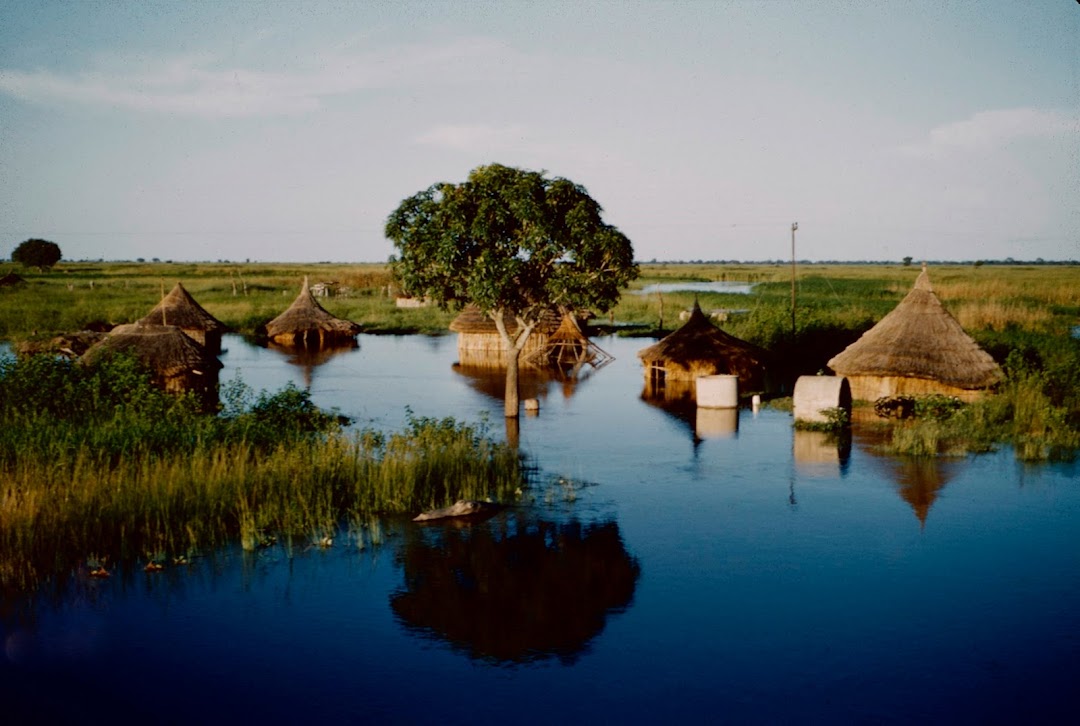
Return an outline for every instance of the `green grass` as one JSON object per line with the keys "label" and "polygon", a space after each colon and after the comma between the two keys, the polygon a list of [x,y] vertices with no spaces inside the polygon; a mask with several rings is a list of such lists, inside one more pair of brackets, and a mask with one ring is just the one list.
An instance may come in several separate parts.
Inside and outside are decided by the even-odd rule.
{"label": "green grass", "polygon": [[464,498],[514,500],[528,484],[528,474],[517,451],[488,437],[484,428],[453,421],[411,417],[406,430],[388,435],[372,431],[352,433],[343,430],[337,417],[312,405],[306,392],[292,387],[256,396],[237,382],[226,388],[221,416],[201,415],[194,400],[166,395],[151,387],[147,374],[128,358],[116,358],[92,370],[44,355],[28,359],[0,361],[0,589],[22,589],[52,577],[66,577],[93,558],[128,563],[183,556],[237,539],[248,549],[272,536],[294,542],[317,543],[346,524],[375,533],[370,524],[380,515],[413,513]]}

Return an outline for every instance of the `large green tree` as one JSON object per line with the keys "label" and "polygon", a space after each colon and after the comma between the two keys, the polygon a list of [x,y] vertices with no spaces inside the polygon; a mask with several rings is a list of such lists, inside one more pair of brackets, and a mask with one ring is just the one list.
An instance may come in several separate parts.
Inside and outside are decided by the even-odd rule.
{"label": "large green tree", "polygon": [[[563,178],[547,178],[543,173],[493,164],[475,168],[462,184],[438,183],[402,201],[387,221],[385,232],[398,251],[390,260],[395,274],[410,295],[429,297],[444,307],[474,304],[493,320],[507,350],[505,416],[518,417],[518,382],[519,354],[545,311],[587,308],[606,313],[618,300],[621,289],[638,275],[630,240],[615,227],[602,221],[602,208],[583,187]],[[516,321],[514,336],[508,331]]]}
{"label": "large green tree", "polygon": [[61,251],[58,245],[50,241],[33,238],[20,243],[11,254],[12,261],[20,263],[25,267],[37,267],[43,271],[54,266],[61,258]]}

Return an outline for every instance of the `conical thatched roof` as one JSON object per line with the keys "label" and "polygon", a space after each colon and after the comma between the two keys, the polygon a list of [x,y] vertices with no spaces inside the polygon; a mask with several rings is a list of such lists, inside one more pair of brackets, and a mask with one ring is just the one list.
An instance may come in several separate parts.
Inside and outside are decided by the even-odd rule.
{"label": "conical thatched roof", "polygon": [[897,307],[843,351],[829,361],[828,366],[839,375],[914,378],[937,381],[959,389],[980,389],[992,386],[1002,378],[1002,371],[995,361],[963,330],[959,323],[943,306],[933,291],[924,265],[913,288]]}
{"label": "conical thatched roof", "polygon": [[542,362],[561,370],[570,369],[572,377],[577,375],[577,371],[586,363],[595,368],[599,368],[614,360],[612,356],[590,341],[581,328],[576,316],[567,312],[562,317],[559,327],[549,336],[544,347],[531,354],[525,359],[530,362]]}
{"label": "conical thatched roof", "polygon": [[268,338],[287,344],[308,341],[309,336],[315,336],[322,341],[355,337],[361,330],[361,326],[350,321],[336,317],[325,310],[315,299],[310,290],[307,277],[305,277],[300,293],[289,308],[265,325]]}
{"label": "conical thatched roof", "polygon": [[221,332],[227,327],[205,310],[187,291],[178,281],[173,289],[154,307],[150,313],[137,322],[143,325],[171,325],[187,330],[216,331]]}
{"label": "conical thatched roof", "polygon": [[684,325],[655,344],[638,352],[638,356],[646,366],[661,366],[668,370],[668,376],[673,378],[675,373],[683,373],[685,378],[691,379],[699,375],[724,374],[734,374],[739,376],[740,391],[762,390],[764,386],[764,371],[767,353],[759,347],[730,335],[714,325],[704,314],[696,301],[689,317]]}
{"label": "conical thatched roof", "polygon": [[130,353],[144,362],[160,377],[168,379],[195,373],[199,375],[215,373],[223,366],[217,358],[175,326],[130,324],[117,326],[106,338],[93,346],[81,357],[80,362],[91,364],[111,352],[123,352]]}
{"label": "conical thatched roof", "polygon": [[[451,323],[449,327],[451,331],[468,334],[497,334],[496,324],[489,316],[473,305],[467,305]],[[534,333],[549,334],[558,329],[562,320],[556,311],[546,311],[534,329]],[[513,336],[517,330],[517,322],[513,318],[505,320],[508,333]]]}

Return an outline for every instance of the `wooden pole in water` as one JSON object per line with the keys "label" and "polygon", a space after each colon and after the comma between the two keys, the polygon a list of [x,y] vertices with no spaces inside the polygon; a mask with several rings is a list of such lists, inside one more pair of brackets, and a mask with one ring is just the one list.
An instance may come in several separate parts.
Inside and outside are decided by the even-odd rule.
{"label": "wooden pole in water", "polygon": [[792,251],[792,268],[791,291],[791,329],[793,341],[794,341],[796,328],[796,268],[795,245],[795,233],[798,228],[798,223],[794,222],[791,227],[792,241],[791,245]]}

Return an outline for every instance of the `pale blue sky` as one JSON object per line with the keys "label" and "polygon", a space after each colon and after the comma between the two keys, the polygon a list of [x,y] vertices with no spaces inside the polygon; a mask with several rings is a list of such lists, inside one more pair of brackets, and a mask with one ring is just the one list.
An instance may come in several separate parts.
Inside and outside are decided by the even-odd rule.
{"label": "pale blue sky", "polygon": [[494,162],[547,171],[583,184],[605,209],[605,218],[631,237],[638,259],[768,259],[789,257],[791,221],[799,221],[798,257],[808,259],[1079,259],[1080,251],[1080,7],[1076,0],[937,2],[317,2],[53,2],[0,0],[0,257],[31,236],[57,241],[67,259],[282,260],[383,261],[393,252],[382,225],[400,200],[437,181],[460,181],[479,164]]}

